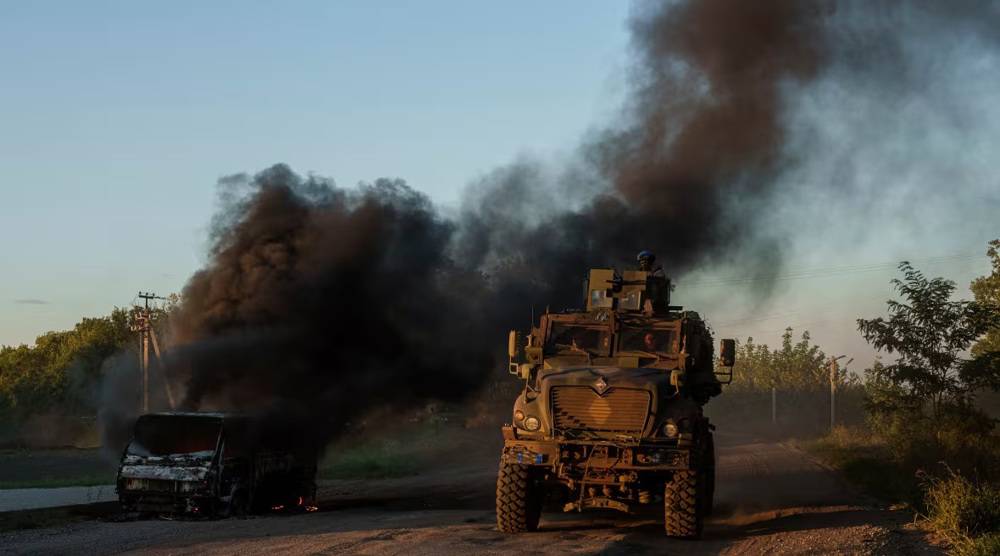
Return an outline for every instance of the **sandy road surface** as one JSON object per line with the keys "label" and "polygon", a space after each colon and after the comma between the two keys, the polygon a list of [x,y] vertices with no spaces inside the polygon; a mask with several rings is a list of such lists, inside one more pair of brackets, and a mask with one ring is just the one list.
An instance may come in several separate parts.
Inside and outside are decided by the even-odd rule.
{"label": "sandy road surface", "polygon": [[766,554],[936,554],[918,531],[902,527],[910,518],[903,512],[882,511],[863,505],[838,476],[814,460],[779,444],[720,435],[717,511],[707,524],[703,540],[685,541],[666,539],[655,515],[627,516],[615,513],[545,514],[538,533],[509,536],[495,530],[493,503],[497,452],[465,453],[462,460],[420,477],[378,481],[345,481],[324,485],[321,511],[304,515],[280,515],[212,521],[163,521],[88,522],[59,528],[0,534],[0,554],[96,554],[129,553],[186,555],[235,554],[693,554],[761,555]]}

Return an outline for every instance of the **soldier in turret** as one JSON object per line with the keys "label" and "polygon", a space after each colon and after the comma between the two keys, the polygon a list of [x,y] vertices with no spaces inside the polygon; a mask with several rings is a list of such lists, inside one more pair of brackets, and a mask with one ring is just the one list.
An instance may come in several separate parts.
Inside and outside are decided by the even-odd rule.
{"label": "soldier in turret", "polygon": [[658,342],[653,332],[647,332],[644,337],[644,342],[645,350],[651,352],[655,353],[658,348]]}
{"label": "soldier in turret", "polygon": [[637,261],[641,270],[647,272],[652,276],[657,277],[665,277],[665,274],[661,265],[655,262],[656,258],[652,252],[646,251],[641,251],[637,257]]}

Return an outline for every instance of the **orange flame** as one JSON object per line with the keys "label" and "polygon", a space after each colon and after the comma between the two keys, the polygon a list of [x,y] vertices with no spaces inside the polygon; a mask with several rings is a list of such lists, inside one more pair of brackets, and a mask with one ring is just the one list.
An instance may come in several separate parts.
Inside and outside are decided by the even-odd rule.
{"label": "orange flame", "polygon": [[317,511],[318,509],[318,507],[314,506],[305,506],[305,510],[310,512]]}
{"label": "orange flame", "polygon": [[278,506],[272,507],[272,510],[279,510],[284,508],[284,505],[280,505]]}

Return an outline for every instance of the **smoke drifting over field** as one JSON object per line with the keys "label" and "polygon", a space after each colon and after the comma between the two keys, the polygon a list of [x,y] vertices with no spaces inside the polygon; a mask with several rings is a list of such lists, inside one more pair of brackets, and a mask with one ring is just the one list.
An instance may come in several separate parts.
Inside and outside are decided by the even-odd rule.
{"label": "smoke drifting over field", "polygon": [[[167,372],[186,381],[188,408],[271,409],[322,432],[325,441],[348,419],[383,404],[403,406],[434,398],[459,399],[476,389],[494,368],[505,329],[524,326],[531,308],[578,306],[583,271],[594,266],[627,264],[640,248],[657,251],[668,273],[675,276],[718,259],[752,273],[774,273],[789,245],[784,235],[792,225],[816,216],[814,206],[847,212],[843,193],[878,210],[872,186],[844,173],[852,136],[827,137],[839,114],[822,89],[832,78],[881,103],[900,83],[886,68],[902,68],[905,77],[924,83],[907,42],[940,10],[902,3],[880,9],[862,3],[704,0],[638,5],[631,23],[633,59],[629,92],[619,123],[587,136],[573,165],[553,173],[527,161],[499,168],[468,188],[459,213],[444,217],[427,198],[398,181],[385,180],[345,190],[322,178],[302,178],[281,164],[253,176],[233,176],[219,182],[224,204],[217,218],[210,263],[190,280],[175,320],[179,345]],[[993,9],[965,2],[948,19],[984,42],[993,26],[971,24]],[[829,154],[830,142],[840,145],[839,162]],[[866,110],[848,105],[862,119]]]}

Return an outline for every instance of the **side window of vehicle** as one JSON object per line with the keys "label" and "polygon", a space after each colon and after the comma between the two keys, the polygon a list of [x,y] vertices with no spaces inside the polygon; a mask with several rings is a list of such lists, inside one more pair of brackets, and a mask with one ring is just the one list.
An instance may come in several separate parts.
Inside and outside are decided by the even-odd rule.
{"label": "side window of vehicle", "polygon": [[580,349],[588,350],[600,354],[607,354],[610,348],[611,335],[608,330],[578,326],[571,326],[556,324],[551,328],[546,344],[551,347],[568,346],[574,346]]}
{"label": "side window of vehicle", "polygon": [[625,352],[632,351],[653,352],[663,354],[675,353],[677,351],[676,336],[672,330],[664,329],[623,328],[620,333],[621,339],[619,344],[620,350]]}

